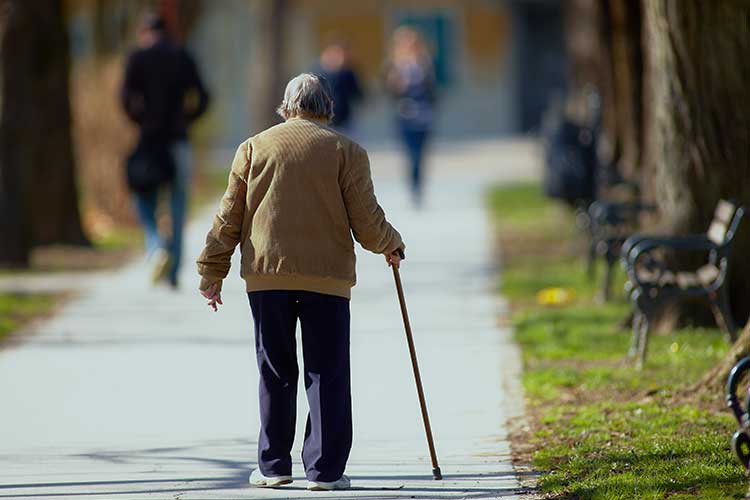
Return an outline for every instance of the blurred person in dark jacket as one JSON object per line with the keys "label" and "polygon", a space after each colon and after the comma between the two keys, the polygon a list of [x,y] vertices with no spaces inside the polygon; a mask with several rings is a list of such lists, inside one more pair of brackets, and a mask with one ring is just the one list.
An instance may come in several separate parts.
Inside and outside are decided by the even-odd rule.
{"label": "blurred person in dark jacket", "polygon": [[178,275],[181,259],[184,219],[186,214],[191,176],[191,150],[188,138],[188,128],[192,122],[204,113],[208,105],[209,97],[194,59],[186,49],[173,42],[167,34],[165,22],[161,17],[151,14],[145,17],[139,35],[138,46],[128,57],[121,94],[122,106],[129,117],[141,129],[137,150],[149,152],[157,169],[169,170],[168,180],[170,195],[171,239],[162,238],[158,231],[156,213],[160,185],[150,185],[134,191],[136,208],[145,233],[145,242],[148,254],[157,257],[153,277],[155,282],[165,280],[175,289],[178,285]]}
{"label": "blurred person in dark jacket", "polygon": [[349,47],[345,40],[338,38],[333,38],[322,51],[318,64],[313,68],[313,73],[321,75],[328,83],[333,100],[334,116],[329,124],[342,133],[352,133],[352,112],[355,104],[363,99],[363,94],[359,79],[351,63]]}
{"label": "blurred person in dark jacket", "polygon": [[421,35],[414,29],[408,26],[401,26],[394,32],[390,59],[386,62],[385,73],[385,85],[396,101],[396,116],[397,128],[407,151],[410,169],[410,184],[413,202],[417,208],[421,205],[423,190],[423,161],[425,146],[431,133],[435,116],[435,79],[431,56]]}

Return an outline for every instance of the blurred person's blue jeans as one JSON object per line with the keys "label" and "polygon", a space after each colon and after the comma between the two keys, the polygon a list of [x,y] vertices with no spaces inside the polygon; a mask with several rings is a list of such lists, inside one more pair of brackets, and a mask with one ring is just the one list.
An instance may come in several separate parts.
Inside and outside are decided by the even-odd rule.
{"label": "blurred person's blue jeans", "polygon": [[148,256],[152,255],[163,246],[158,230],[156,218],[156,212],[158,193],[155,189],[154,191],[134,194],[135,205],[140,223],[144,231],[144,235],[145,249]]}
{"label": "blurred person's blue jeans", "polygon": [[180,141],[173,144],[171,150],[176,168],[174,181],[170,187],[170,212],[172,235],[171,240],[167,241],[159,234],[156,216],[159,192],[155,190],[148,193],[135,193],[135,203],[139,219],[145,234],[145,247],[147,254],[151,255],[160,249],[167,251],[170,258],[170,266],[168,278],[171,285],[178,286],[178,274],[181,263],[184,227],[184,223],[188,205],[188,200],[191,178],[191,161],[192,157],[190,144],[186,141]]}
{"label": "blurred person's blue jeans", "polygon": [[410,186],[415,203],[420,204],[423,184],[422,168],[425,146],[428,135],[428,131],[420,128],[412,128],[407,125],[401,124],[401,135],[406,148],[409,159],[410,171]]}

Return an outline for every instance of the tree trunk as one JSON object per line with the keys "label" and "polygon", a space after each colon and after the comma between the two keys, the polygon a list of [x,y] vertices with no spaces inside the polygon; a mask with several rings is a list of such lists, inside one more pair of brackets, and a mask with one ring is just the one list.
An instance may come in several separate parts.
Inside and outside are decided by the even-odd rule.
{"label": "tree trunk", "polygon": [[[594,90],[605,104],[612,101],[609,63],[607,47],[609,43],[606,26],[607,15],[606,10],[607,6],[605,0],[571,0],[565,3],[564,20],[566,49],[568,68],[569,93],[566,104],[566,114],[575,121],[591,125],[597,120],[597,116],[592,116],[591,97]],[[604,116],[604,130],[611,129],[609,114]]]}
{"label": "tree trunk", "polygon": [[[646,72],[644,76],[648,94],[643,110],[646,114],[645,149],[647,171],[667,232],[672,234],[705,233],[718,199],[731,198],[750,208],[750,141],[747,134],[750,129],[750,68],[746,60],[750,52],[750,2],[731,0],[643,0],[642,5],[646,35]],[[747,220],[735,238],[729,283],[733,311],[738,322],[743,324],[750,311],[750,234]],[[695,308],[683,308],[677,312],[688,316]]]}
{"label": "tree trunk", "polygon": [[725,357],[702,377],[701,380],[690,389],[690,393],[697,395],[709,394],[713,396],[723,393],[729,373],[734,365],[742,358],[750,354],[748,347],[750,347],[750,323],[748,323],[739,339],[735,343]]}
{"label": "tree trunk", "polygon": [[280,103],[284,91],[285,79],[287,75],[284,56],[285,52],[284,43],[287,20],[286,8],[286,0],[265,0],[252,3],[251,14],[255,21],[254,28],[261,35],[257,38],[262,42],[250,44],[251,56],[253,63],[249,94],[249,112],[253,117],[251,121],[257,122],[260,127],[269,127],[279,123],[282,119],[276,114],[276,109]]}
{"label": "tree trunk", "polygon": [[24,58],[23,37],[29,34],[20,26],[17,10],[11,8],[10,2],[1,2],[0,7],[0,28],[2,35],[0,50],[0,76],[2,83],[0,102],[2,112],[0,118],[0,215],[0,267],[28,267],[31,247],[31,237],[29,215],[22,205],[24,197],[23,171],[20,167],[22,160],[18,151],[14,146],[19,139],[17,135],[22,123],[30,118],[17,105],[15,97],[25,84],[25,75],[19,74],[16,70],[18,60]]}
{"label": "tree trunk", "polygon": [[34,244],[62,243],[80,245],[90,244],[83,232],[80,220],[71,128],[71,116],[69,84],[70,55],[68,34],[60,0],[38,0],[34,2],[14,2],[19,5],[23,4],[33,28],[32,71],[31,92],[28,112],[35,116],[35,130],[30,130],[24,142],[30,157],[32,176],[28,190],[32,198],[32,223]]}
{"label": "tree trunk", "polygon": [[69,43],[60,0],[4,0],[2,4],[8,17],[4,38],[2,69],[3,73],[2,145],[3,169],[19,177],[14,194],[14,207],[10,213],[22,213],[30,230],[31,245],[54,243],[89,244],[81,228],[72,146],[69,92]]}
{"label": "tree trunk", "polygon": [[628,179],[635,180],[641,169],[642,115],[642,83],[643,70],[641,36],[641,10],[639,2],[631,0],[608,0],[609,25],[611,30],[611,63],[613,94],[612,107],[605,107],[604,112],[613,115],[615,149],[618,153],[618,170]]}
{"label": "tree trunk", "polygon": [[573,93],[582,91],[585,87],[594,86],[598,89],[605,86],[601,81],[601,67],[602,43],[600,36],[602,31],[601,26],[604,16],[602,11],[604,3],[602,0],[571,0],[565,3],[564,19],[566,50],[567,55],[570,87]]}
{"label": "tree trunk", "polygon": [[272,98],[269,102],[268,117],[268,122],[271,123],[277,122],[279,118],[276,114],[276,108],[280,102],[284,91],[285,79],[283,59],[284,53],[284,35],[286,16],[285,17],[286,5],[286,0],[271,0],[269,17],[268,50],[270,58],[269,75],[269,93]]}
{"label": "tree trunk", "polygon": [[639,162],[637,143],[639,139],[640,117],[640,94],[642,66],[640,62],[640,10],[637,3],[629,0],[573,0],[566,3],[566,42],[569,65],[569,79],[573,103],[569,102],[569,113],[573,104],[573,115],[593,124],[597,116],[588,116],[577,109],[575,101],[586,101],[590,90],[596,90],[601,100],[600,129],[600,149],[601,161],[616,163],[628,177],[636,169]]}

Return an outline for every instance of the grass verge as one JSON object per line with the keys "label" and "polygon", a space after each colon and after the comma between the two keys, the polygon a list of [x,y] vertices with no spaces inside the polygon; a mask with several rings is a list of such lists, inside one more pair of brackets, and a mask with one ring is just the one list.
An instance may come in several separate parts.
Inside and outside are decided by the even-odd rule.
{"label": "grass verge", "polygon": [[36,317],[48,315],[58,303],[61,297],[56,295],[40,294],[0,293],[0,345],[8,339],[9,335]]}
{"label": "grass verge", "polygon": [[[725,354],[729,347],[717,329],[683,329],[668,335],[653,335],[646,367],[638,373],[627,359],[630,332],[622,325],[630,306],[622,299],[601,305],[594,302],[595,285],[586,279],[574,230],[573,217],[566,208],[545,199],[536,185],[524,184],[494,188],[489,195],[489,206],[496,224],[503,266],[501,292],[510,299],[515,336],[522,349],[524,361],[523,379],[529,414],[524,428],[514,435],[514,459],[539,471],[538,489],[550,498],[626,500],[645,499],[743,499],[748,486],[743,471],[730,452],[729,440],[737,425],[724,409],[722,393],[710,400],[694,401],[684,398],[685,390]],[[536,293],[544,287],[563,287],[575,290],[575,300],[564,306],[549,308],[537,304]]]}

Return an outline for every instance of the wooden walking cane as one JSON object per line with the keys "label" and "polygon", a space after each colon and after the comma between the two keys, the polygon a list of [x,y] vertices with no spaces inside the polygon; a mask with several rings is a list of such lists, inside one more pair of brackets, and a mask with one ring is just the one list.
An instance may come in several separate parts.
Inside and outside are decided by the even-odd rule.
{"label": "wooden walking cane", "polygon": [[[395,282],[407,339],[416,386],[424,425],[432,464],[432,472],[434,480],[441,480],[442,476],[435,450],[433,439],[420,373],[409,319],[399,271],[396,266],[391,266]],[[401,259],[405,259],[403,251],[399,249],[397,252]]]}

